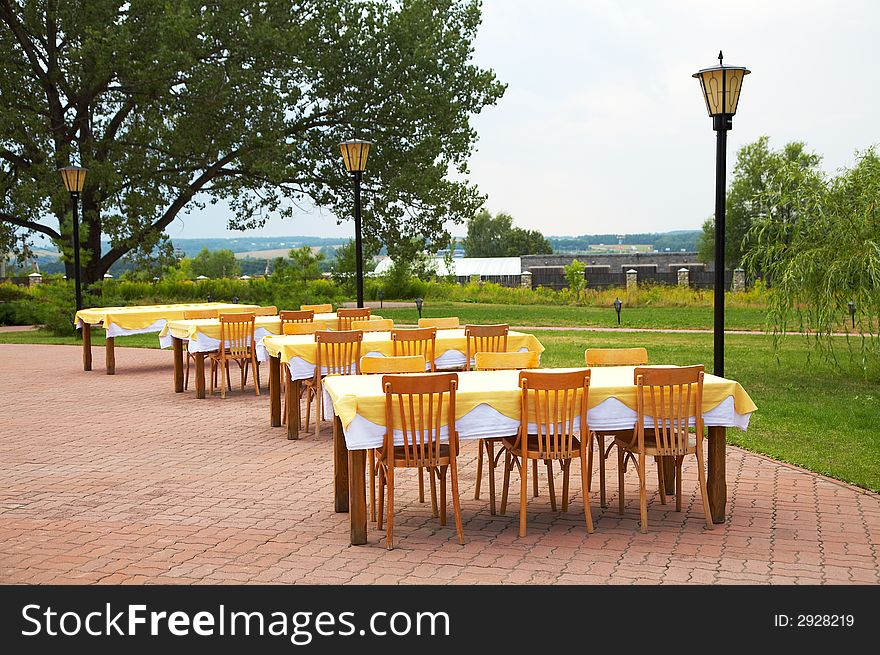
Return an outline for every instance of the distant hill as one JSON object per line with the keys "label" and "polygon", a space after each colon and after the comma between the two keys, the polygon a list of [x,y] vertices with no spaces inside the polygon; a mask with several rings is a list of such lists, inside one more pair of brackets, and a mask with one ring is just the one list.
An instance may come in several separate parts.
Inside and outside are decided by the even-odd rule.
{"label": "distant hill", "polygon": [[685,231],[674,231],[658,233],[641,233],[621,235],[617,234],[606,234],[584,235],[574,237],[566,236],[546,236],[554,251],[562,254],[583,252],[591,250],[591,246],[621,244],[626,245],[641,246],[647,244],[651,245],[652,249],[660,252],[685,250],[689,252],[696,251],[697,241],[701,232],[700,230],[689,230]]}

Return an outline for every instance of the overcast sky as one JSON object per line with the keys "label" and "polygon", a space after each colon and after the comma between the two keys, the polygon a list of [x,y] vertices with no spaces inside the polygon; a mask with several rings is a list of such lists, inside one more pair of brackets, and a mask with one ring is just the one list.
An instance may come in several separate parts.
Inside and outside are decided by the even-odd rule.
{"label": "overcast sky", "polygon": [[[877,45],[880,3],[869,1],[733,0],[723,3],[689,0],[672,1],[598,0],[483,0],[483,21],[475,47],[475,62],[491,69],[509,86],[500,102],[472,120],[481,138],[471,162],[471,178],[488,197],[488,210],[510,212],[517,225],[554,235],[698,229],[714,208],[715,137],[697,81],[691,77],[696,70],[716,64],[719,49],[724,50],[725,63],[749,67],[729,142],[728,171],[740,146],[766,134],[775,148],[791,140],[801,140],[824,157],[824,168],[830,172],[853,164],[854,152],[880,142],[878,122]],[[225,212],[215,206],[177,221],[167,231],[173,237],[257,235],[348,235],[353,228],[348,221],[339,226],[328,212],[316,212],[285,221],[273,217],[263,230],[243,233],[225,231]]]}

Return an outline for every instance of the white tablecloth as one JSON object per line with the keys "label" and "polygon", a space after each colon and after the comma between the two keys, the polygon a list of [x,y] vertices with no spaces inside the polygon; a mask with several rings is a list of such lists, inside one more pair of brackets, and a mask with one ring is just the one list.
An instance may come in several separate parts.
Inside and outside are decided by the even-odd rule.
{"label": "white tablecloth", "polygon": [[[196,339],[184,339],[187,344],[188,351],[193,353],[200,352],[210,352],[217,351],[220,346],[220,340],[207,336],[199,331]],[[262,343],[263,339],[267,336],[271,336],[274,334],[263,328],[256,328],[254,332],[255,349],[257,360],[261,362],[268,360],[268,354]],[[162,348],[170,348],[173,344],[173,338],[170,332],[163,336],[158,337]],[[225,345],[229,346],[228,340]]]}

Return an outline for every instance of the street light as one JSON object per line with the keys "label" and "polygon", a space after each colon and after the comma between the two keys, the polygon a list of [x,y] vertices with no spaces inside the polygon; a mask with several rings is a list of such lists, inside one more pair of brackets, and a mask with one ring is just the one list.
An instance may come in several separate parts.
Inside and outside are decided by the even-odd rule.
{"label": "street light", "polygon": [[361,185],[362,175],[366,167],[367,160],[372,143],[368,141],[357,139],[352,139],[339,144],[346,170],[353,175],[355,192],[355,232],[356,266],[357,308],[363,308],[364,304],[363,283],[363,262],[361,232]]}
{"label": "street light", "polygon": [[717,134],[716,159],[715,247],[714,324],[714,375],[723,377],[724,361],[724,289],[725,267],[725,208],[727,131],[732,128],[732,118],[736,112],[743,80],[750,71],[743,67],[723,66],[723,53],[719,51],[719,65],[699,71],[692,76],[699,79],[708,111],[713,120],[713,128]]}
{"label": "street light", "polygon": [[847,303],[849,312],[851,317],[852,324],[852,328],[855,329],[855,319],[856,307],[855,302],[851,300]]}
{"label": "street light", "polygon": [[378,297],[380,301],[380,309],[384,308],[383,307],[383,303],[385,295],[384,289],[380,289],[378,292]]}
{"label": "street light", "polygon": [[82,310],[82,304],[79,230],[78,209],[78,201],[87,173],[87,169],[75,166],[68,166],[62,168],[58,171],[71,198],[72,206],[73,235],[75,286],[75,295],[76,311]]}
{"label": "street light", "polygon": [[419,317],[421,320],[422,316],[422,312],[423,300],[421,297],[417,297],[416,299],[415,297],[415,304],[418,311]]}
{"label": "street light", "polygon": [[617,297],[613,304],[617,314],[618,324],[619,326],[621,322],[621,318],[620,316],[622,307],[622,303],[620,299],[618,298]]}

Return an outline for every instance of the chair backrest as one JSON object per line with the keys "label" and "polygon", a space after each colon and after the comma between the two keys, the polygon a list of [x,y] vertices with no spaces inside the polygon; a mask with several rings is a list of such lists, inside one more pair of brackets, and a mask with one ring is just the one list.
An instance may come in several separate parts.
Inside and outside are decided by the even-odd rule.
{"label": "chair backrest", "polygon": [[441,318],[420,318],[418,321],[418,328],[434,327],[438,329],[452,329],[460,327],[459,317],[443,317]]}
{"label": "chair backrest", "polygon": [[[441,429],[444,418],[448,427],[448,436],[450,465],[454,465],[457,448],[457,434],[455,430],[455,404],[458,375],[453,373],[423,375],[386,375],[381,379],[386,398],[386,423],[385,450],[398,460],[402,451],[405,466],[437,466],[441,457]],[[402,432],[403,444],[398,451],[394,449],[394,430]]]}
{"label": "chair backrest", "polygon": [[[533,459],[567,459],[577,456],[579,451],[575,445],[575,438],[579,436],[583,444],[590,438],[587,421],[588,396],[590,381],[590,369],[582,369],[570,372],[520,371],[519,378],[521,393],[521,418],[520,441],[523,448],[528,449]],[[537,437],[537,451],[533,453],[528,447],[526,436],[529,432]],[[535,425],[534,433],[529,426]]]}
{"label": "chair backrest", "polygon": [[269,306],[259,307],[252,309],[253,313],[257,316],[274,316],[278,314],[277,306]]}
{"label": "chair backrest", "polygon": [[184,320],[207,319],[217,318],[219,314],[219,310],[215,309],[204,309],[202,310],[185,310],[183,313]]}
{"label": "chair backrest", "polygon": [[324,329],[323,325],[312,322],[306,323],[282,323],[282,333],[285,335],[310,335]]}
{"label": "chair backrest", "polygon": [[636,440],[640,451],[644,446],[645,419],[648,418],[649,430],[652,423],[658,456],[681,456],[688,453],[689,425],[693,418],[696,429],[696,446],[701,447],[703,433],[702,400],[704,377],[703,365],[676,368],[664,367],[638,367],[634,369],[634,380],[637,390],[637,408]]}
{"label": "chair backrest", "polygon": [[394,355],[423,355],[431,370],[435,372],[435,356],[436,328],[395,329],[390,332]]}
{"label": "chair backrest", "polygon": [[312,310],[315,314],[324,313],[332,313],[333,309],[331,304],[327,303],[328,304],[305,304],[300,306],[300,310]]}
{"label": "chair backrest", "polygon": [[392,319],[369,319],[367,320],[354,320],[351,322],[350,329],[355,330],[362,330],[366,332],[391,331],[393,328],[394,323]]}
{"label": "chair backrest", "polygon": [[507,339],[510,325],[504,324],[494,324],[492,325],[465,325],[466,355],[465,369],[470,370],[471,360],[477,352],[507,352]]}
{"label": "chair backrest", "polygon": [[337,310],[338,326],[338,331],[351,330],[351,323],[355,320],[366,320],[370,319],[371,313],[371,308],[341,308]]}
{"label": "chair backrest", "polygon": [[343,375],[360,374],[361,345],[364,333],[360,331],[318,331],[314,333],[317,346],[316,369],[319,375],[339,374]]}
{"label": "chair backrest", "polygon": [[587,366],[642,366],[648,364],[648,357],[647,350],[642,347],[636,347],[632,348],[588,348],[585,352],[585,362]]}
{"label": "chair backrest", "polygon": [[502,370],[525,369],[534,369],[539,367],[539,353],[535,351],[509,352],[489,352],[485,351],[475,353],[475,364],[474,368],[477,370]]}
{"label": "chair backrest", "polygon": [[360,365],[361,374],[377,374],[424,373],[426,369],[426,361],[424,356],[418,355],[410,356],[391,356],[387,357],[365,356],[361,358]]}
{"label": "chair backrest", "polygon": [[314,310],[282,310],[279,314],[282,325],[289,323],[309,323],[314,321]]}
{"label": "chair backrest", "polygon": [[[219,314],[220,330],[221,354],[225,353],[232,358],[250,356],[254,342],[255,316],[253,312],[243,313],[235,313],[223,313]],[[226,344],[225,350],[222,345]]]}

